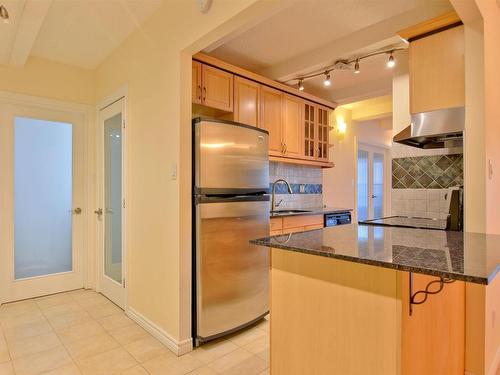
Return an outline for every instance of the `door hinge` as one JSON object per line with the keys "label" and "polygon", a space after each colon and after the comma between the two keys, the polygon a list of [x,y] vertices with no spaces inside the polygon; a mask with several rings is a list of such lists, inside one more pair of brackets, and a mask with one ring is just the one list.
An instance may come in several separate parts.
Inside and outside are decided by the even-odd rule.
{"label": "door hinge", "polygon": [[123,277],[122,282],[123,288],[126,288],[126,279],[124,278]]}
{"label": "door hinge", "polygon": [[125,199],[123,199],[123,208],[125,208]]}
{"label": "door hinge", "polygon": [[127,128],[126,127],[126,121],[124,118],[122,121],[123,129]]}

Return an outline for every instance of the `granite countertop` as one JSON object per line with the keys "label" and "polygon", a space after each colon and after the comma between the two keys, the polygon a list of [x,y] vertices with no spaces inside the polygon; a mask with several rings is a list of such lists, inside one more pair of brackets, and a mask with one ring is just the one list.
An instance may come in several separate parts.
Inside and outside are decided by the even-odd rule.
{"label": "granite countertop", "polygon": [[[291,209],[282,208],[284,209],[279,209],[270,213],[270,218],[277,217],[291,216],[304,215],[308,215],[327,214],[332,213],[349,212],[353,210],[349,208],[331,207],[315,207],[313,208],[295,209],[289,208]],[[298,212],[289,212],[295,210]]]}
{"label": "granite countertop", "polygon": [[268,247],[281,249],[382,267],[430,275],[486,285],[492,282],[500,268],[500,235],[494,235],[396,227],[352,224],[290,234],[267,237],[251,241],[252,243]]}

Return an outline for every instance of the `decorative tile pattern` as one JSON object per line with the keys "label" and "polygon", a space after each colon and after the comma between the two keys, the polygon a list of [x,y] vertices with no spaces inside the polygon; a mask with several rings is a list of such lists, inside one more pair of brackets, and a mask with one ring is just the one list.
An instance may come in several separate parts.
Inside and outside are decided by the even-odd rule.
{"label": "decorative tile pattern", "polygon": [[276,202],[281,202],[279,208],[298,209],[319,207],[323,207],[322,186],[322,181],[323,177],[321,168],[308,167],[297,165],[273,162],[270,162],[270,190],[272,187],[272,183],[278,179],[282,178],[290,183],[293,194],[288,194],[287,185],[279,182],[276,186]]}
{"label": "decorative tile pattern", "polygon": [[392,160],[392,185],[393,189],[440,189],[454,187],[463,185],[463,154],[452,154],[450,155],[438,155],[415,157],[396,158]]}

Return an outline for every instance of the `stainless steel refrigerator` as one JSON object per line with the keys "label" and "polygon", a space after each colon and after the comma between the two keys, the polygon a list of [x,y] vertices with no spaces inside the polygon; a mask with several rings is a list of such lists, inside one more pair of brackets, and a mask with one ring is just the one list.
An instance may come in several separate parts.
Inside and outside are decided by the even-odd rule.
{"label": "stainless steel refrigerator", "polygon": [[193,181],[194,185],[193,212],[193,336],[197,345],[240,329],[260,319],[268,313],[268,288],[269,254],[265,248],[249,244],[249,240],[266,236],[269,232],[269,180],[268,133],[263,130],[234,122],[197,118],[193,120]]}

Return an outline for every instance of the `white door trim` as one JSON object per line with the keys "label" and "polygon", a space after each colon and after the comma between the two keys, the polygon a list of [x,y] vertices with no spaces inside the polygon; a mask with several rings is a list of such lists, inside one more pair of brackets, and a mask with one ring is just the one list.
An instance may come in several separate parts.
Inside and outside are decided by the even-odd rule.
{"label": "white door trim", "polygon": [[358,200],[358,189],[357,166],[358,151],[361,150],[368,152],[368,195],[369,195],[368,202],[368,216],[373,215],[373,200],[371,199],[373,186],[373,171],[371,170],[373,165],[373,153],[379,153],[384,155],[384,198],[383,206],[384,216],[389,216],[391,211],[392,171],[392,160],[389,146],[358,141],[356,144],[356,162],[355,185],[356,190],[355,195],[356,214],[357,214]]}
{"label": "white door trim", "polygon": [[[103,190],[102,172],[104,167],[103,162],[103,154],[104,146],[102,140],[102,126],[101,111],[119,101],[123,99],[123,109],[122,116],[125,126],[122,127],[122,194],[125,204],[122,208],[122,260],[123,264],[122,271],[122,277],[124,281],[124,304],[123,308],[126,310],[128,306],[128,234],[129,232],[127,227],[128,221],[128,206],[127,202],[128,192],[128,157],[129,151],[128,132],[130,125],[128,118],[128,107],[127,103],[128,95],[128,86],[123,86],[106,98],[98,103],[95,109],[97,122],[95,137],[96,137],[96,168],[98,177],[96,185],[95,202],[92,212],[97,208],[101,207],[103,200],[102,194]],[[101,273],[104,269],[103,258],[103,231],[102,222],[93,214],[93,218],[96,236],[95,246],[96,250],[96,256],[94,264],[96,272],[96,290],[102,292]]]}

